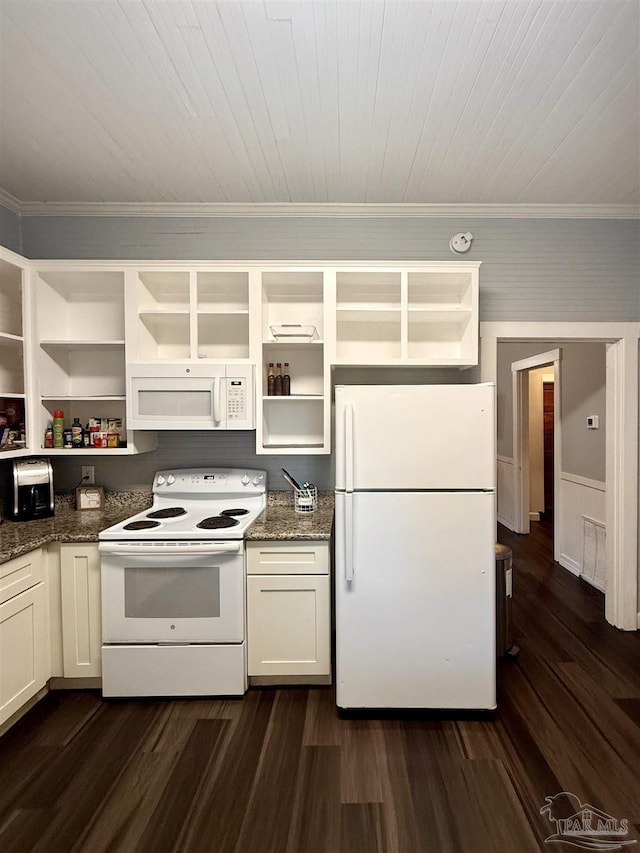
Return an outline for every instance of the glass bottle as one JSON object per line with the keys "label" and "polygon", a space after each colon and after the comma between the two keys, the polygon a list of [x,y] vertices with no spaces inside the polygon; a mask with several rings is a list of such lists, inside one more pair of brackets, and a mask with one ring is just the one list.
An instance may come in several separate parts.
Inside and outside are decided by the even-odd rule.
{"label": "glass bottle", "polygon": [[82,447],[83,442],[82,437],[83,433],[83,429],[80,420],[76,417],[73,421],[71,428],[72,438],[72,444],[74,448]]}
{"label": "glass bottle", "polygon": [[53,426],[52,422],[48,422],[44,438],[44,448],[53,448],[54,444],[53,431]]}
{"label": "glass bottle", "polygon": [[275,382],[274,363],[269,362],[268,366],[267,385],[267,395],[272,397],[275,393]]}
{"label": "glass bottle", "polygon": [[289,363],[284,362],[284,371],[282,379],[282,396],[289,396],[291,392],[290,391],[290,384]]}
{"label": "glass bottle", "polygon": [[282,364],[278,362],[276,365],[276,371],[274,383],[274,394],[277,396],[281,396],[283,392]]}

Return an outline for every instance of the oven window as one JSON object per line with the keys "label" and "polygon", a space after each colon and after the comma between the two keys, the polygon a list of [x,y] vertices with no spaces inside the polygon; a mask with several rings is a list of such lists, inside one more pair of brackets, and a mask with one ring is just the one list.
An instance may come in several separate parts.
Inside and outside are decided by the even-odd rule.
{"label": "oven window", "polygon": [[129,618],[207,618],[220,616],[220,571],[218,566],[207,566],[188,568],[182,567],[125,567],[124,572],[125,598],[125,616]]}

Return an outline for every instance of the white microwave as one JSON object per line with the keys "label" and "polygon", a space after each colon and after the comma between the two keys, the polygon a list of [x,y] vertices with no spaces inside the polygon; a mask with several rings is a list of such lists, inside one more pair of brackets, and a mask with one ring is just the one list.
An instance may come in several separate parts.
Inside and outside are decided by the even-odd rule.
{"label": "white microwave", "polygon": [[127,425],[130,430],[255,430],[254,401],[254,367],[250,364],[195,364],[129,363],[127,367]]}

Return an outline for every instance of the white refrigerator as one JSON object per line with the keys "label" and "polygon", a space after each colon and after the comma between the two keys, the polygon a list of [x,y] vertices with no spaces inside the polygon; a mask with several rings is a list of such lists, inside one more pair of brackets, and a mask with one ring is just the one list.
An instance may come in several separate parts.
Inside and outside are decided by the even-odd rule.
{"label": "white refrigerator", "polygon": [[336,455],[335,538],[336,638],[336,700],[340,708],[494,709],[496,705],[495,594],[495,471],[496,467],[495,390],[493,384],[455,385],[335,386]]}

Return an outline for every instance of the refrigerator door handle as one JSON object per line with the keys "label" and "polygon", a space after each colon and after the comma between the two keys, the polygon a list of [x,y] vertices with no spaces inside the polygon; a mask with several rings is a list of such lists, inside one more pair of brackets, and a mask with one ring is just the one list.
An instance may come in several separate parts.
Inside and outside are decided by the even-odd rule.
{"label": "refrigerator door handle", "polygon": [[347,493],[353,492],[354,472],[354,442],[353,419],[354,413],[352,404],[348,403],[345,406],[345,489]]}
{"label": "refrigerator door handle", "polygon": [[344,547],[345,551],[344,555],[345,575],[345,579],[347,583],[351,583],[354,578],[353,549],[353,492],[345,492],[344,515]]}

